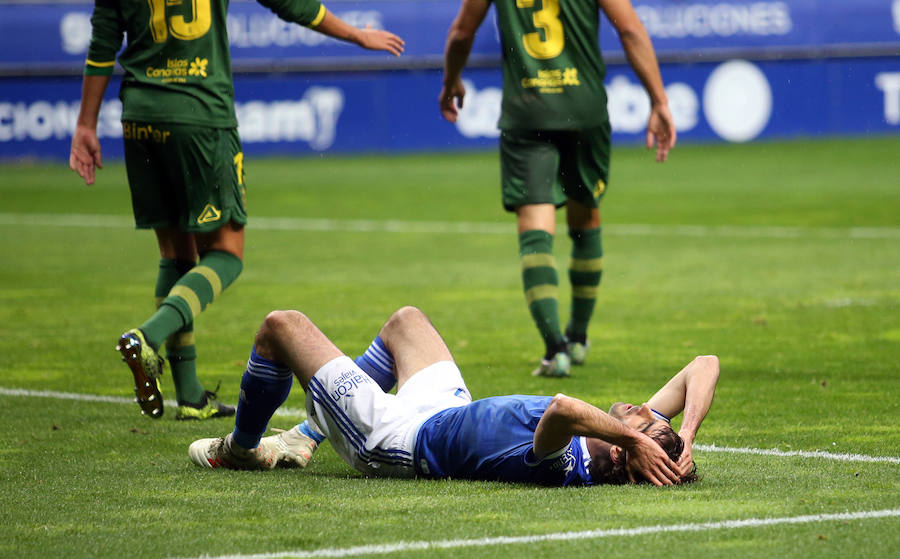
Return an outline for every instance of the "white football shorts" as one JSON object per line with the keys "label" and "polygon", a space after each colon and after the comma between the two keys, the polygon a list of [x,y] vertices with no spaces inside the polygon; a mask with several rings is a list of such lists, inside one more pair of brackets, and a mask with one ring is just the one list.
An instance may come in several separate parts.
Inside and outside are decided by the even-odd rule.
{"label": "white football shorts", "polygon": [[306,407],[309,418],[328,438],[336,452],[352,467],[366,475],[382,477],[415,477],[414,457],[415,437],[423,422],[440,411],[469,404],[472,400],[457,365],[451,361],[439,361],[412,375],[395,395],[383,392],[373,380],[346,355],[332,360],[319,369],[310,381],[306,398]]}

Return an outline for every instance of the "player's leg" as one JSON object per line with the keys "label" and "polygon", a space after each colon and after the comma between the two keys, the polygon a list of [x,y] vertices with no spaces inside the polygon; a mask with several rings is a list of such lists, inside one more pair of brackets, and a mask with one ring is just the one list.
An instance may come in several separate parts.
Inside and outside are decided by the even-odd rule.
{"label": "player's leg", "polygon": [[215,401],[215,394],[203,389],[197,377],[192,333],[194,319],[234,281],[241,272],[246,216],[243,205],[244,196],[242,158],[236,131],[184,126],[173,126],[162,132],[157,151],[163,152],[167,171],[165,178],[170,187],[165,191],[166,218],[164,227],[156,227],[163,258],[169,251],[178,260],[186,262],[200,253],[200,261],[184,273],[171,288],[156,311],[136,332],[132,330],[124,335],[144,339],[129,343],[120,343],[120,348],[141,343],[156,351],[165,339],[171,339],[175,347],[170,348],[179,404],[176,419],[203,419],[234,414],[234,408]]}
{"label": "player's leg", "polygon": [[507,210],[514,210],[517,215],[521,272],[526,301],[535,324],[544,342],[545,350],[540,366],[532,374],[559,376],[568,375],[568,357],[565,353],[565,343],[560,325],[558,309],[558,278],[553,251],[553,239],[555,231],[555,209],[562,198],[556,183],[559,155],[553,143],[536,131],[527,133],[504,131],[500,137],[503,204]]}
{"label": "player's leg", "polygon": [[[283,431],[262,438],[260,444],[268,445],[278,451],[281,457],[280,464],[289,467],[306,467],[320,444],[327,438],[314,424],[307,419],[287,431]],[[370,377],[376,382],[383,392],[389,392],[397,383],[394,356],[388,348],[379,333],[373,340],[363,354],[355,358],[354,362]]]}
{"label": "player's leg", "polygon": [[180,181],[173,204],[177,206],[178,235],[194,237],[194,257],[200,260],[177,281],[163,301],[157,314],[140,327],[152,342],[160,338],[164,339],[185,325],[193,323],[195,318],[237,279],[242,270],[245,214],[242,159],[239,140],[234,130],[182,126],[175,129],[170,141],[171,156],[169,178],[173,183]]}
{"label": "player's leg", "polygon": [[566,213],[569,236],[573,242],[569,267],[569,277],[572,290],[571,314],[566,329],[569,353],[574,363],[581,364],[585,361],[588,348],[587,330],[594,310],[603,267],[602,262],[601,221],[600,204],[606,189],[609,164],[609,130],[606,125],[589,131],[569,134],[560,167],[560,174],[563,190],[567,197]]}
{"label": "player's leg", "polygon": [[567,206],[567,218],[572,247],[568,273],[572,291],[572,296],[570,318],[566,328],[566,336],[569,353],[574,364],[584,364],[589,344],[587,337],[587,331],[595,306],[598,289],[602,275],[602,246],[599,208],[591,208],[571,199]]}
{"label": "player's leg", "polygon": [[343,354],[306,316],[297,311],[275,311],[268,314],[257,332],[247,367],[241,382],[241,397],[238,404],[233,432],[220,439],[201,439],[191,444],[189,451],[192,461],[200,466],[240,469],[271,469],[282,459],[277,444],[259,444],[274,412],[286,399],[290,392],[293,376],[297,376],[306,391],[313,376],[322,366]]}
{"label": "player's leg", "polygon": [[442,361],[453,361],[452,354],[440,335],[425,314],[416,307],[406,306],[393,313],[383,326],[379,334],[388,357],[395,363],[394,368],[399,390],[407,380],[418,372],[435,363]]}
{"label": "player's leg", "polygon": [[[183,232],[175,228],[159,228],[156,233],[161,255],[160,268],[156,288],[156,305],[157,311],[169,293],[181,278],[196,266],[197,256],[196,242],[193,234]],[[171,369],[177,399],[179,403],[186,402],[199,402],[204,396],[204,390],[196,375],[196,359],[197,355],[192,322],[184,325],[165,339],[166,359]],[[181,316],[177,313],[171,313],[170,318],[176,325],[181,322]]]}
{"label": "player's leg", "polygon": [[[167,161],[158,135],[154,135],[154,125],[149,123],[125,122],[124,146],[126,167],[136,227],[140,229],[173,230],[177,224],[175,215],[167,203],[173,196],[172,189],[165,172]],[[133,374],[136,399],[142,413],[154,418],[162,417],[163,411],[163,402],[158,380],[163,370],[164,361],[158,350],[166,336],[161,336],[149,343],[141,329],[134,328],[122,334],[116,347]],[[157,277],[156,296],[170,288],[179,277],[176,262],[176,235],[170,239],[164,234],[160,241],[161,260]]]}
{"label": "player's leg", "polygon": [[[193,345],[193,318],[211,303],[241,274],[244,239],[244,228],[241,224],[229,223],[210,233],[195,233],[200,261],[183,276],[170,294],[169,302],[182,317],[192,317],[179,332],[169,338],[170,342],[182,340],[182,336],[189,330],[191,344],[179,347],[180,352],[192,351],[196,355]],[[201,419],[233,415],[235,409],[218,401],[216,393],[203,389],[196,375],[196,369],[193,361],[181,361],[176,359],[186,357],[179,353],[173,356],[171,346],[167,354],[172,367],[176,388],[192,381],[194,389],[189,395],[186,390],[178,394],[179,406],[175,419]]]}

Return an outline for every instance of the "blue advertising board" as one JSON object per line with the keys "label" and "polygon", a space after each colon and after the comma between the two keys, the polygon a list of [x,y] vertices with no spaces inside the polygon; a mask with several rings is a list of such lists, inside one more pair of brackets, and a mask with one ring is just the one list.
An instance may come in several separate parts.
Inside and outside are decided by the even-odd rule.
{"label": "blue advertising board", "polygon": [[[745,141],[825,134],[838,135],[900,132],[900,0],[820,0],[703,2],[694,0],[635,0],[634,4],[660,52],[661,66],[680,141]],[[397,58],[331,40],[310,30],[283,22],[255,2],[232,2],[228,22],[234,64],[237,111],[245,152],[255,154],[463,149],[496,146],[501,80],[496,28],[486,23],[480,30],[466,78],[468,94],[459,122],[452,126],[441,119],[436,105],[445,33],[458,8],[459,0],[329,0],[330,9],[354,25],[392,29],[407,39],[407,53]],[[90,37],[91,4],[0,3],[0,158],[43,157],[66,159],[78,109],[81,69]],[[614,33],[607,27],[600,34],[609,64],[607,83],[614,142],[642,142],[650,102],[623,59]],[[122,152],[116,77],[102,110],[99,131],[107,157],[119,157]]]}
{"label": "blue advertising board", "polygon": [[[465,106],[456,125],[441,119],[436,100],[441,78],[439,70],[283,74],[276,76],[248,74],[237,76],[235,85],[240,134],[247,154],[305,154],[321,152],[357,152],[478,148],[496,145],[502,78],[498,68],[472,69],[464,73],[468,91]],[[853,135],[900,132],[900,59],[870,58],[805,61],[758,61],[736,60],[690,64],[664,64],[662,68],[680,141],[743,141],[818,135]],[[54,77],[0,78],[0,157],[49,157],[66,159],[78,109],[80,79],[75,76]],[[614,143],[642,142],[650,105],[645,93],[627,66],[610,66],[607,82]],[[98,130],[107,156],[116,157],[122,154],[119,103],[113,86],[105,102]]]}

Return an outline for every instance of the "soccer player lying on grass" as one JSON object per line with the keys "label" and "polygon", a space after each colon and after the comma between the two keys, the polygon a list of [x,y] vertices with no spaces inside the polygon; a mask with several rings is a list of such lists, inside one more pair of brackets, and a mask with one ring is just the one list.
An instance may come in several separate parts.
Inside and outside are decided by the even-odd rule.
{"label": "soccer player lying on grass", "polygon": [[[345,355],[302,313],[295,311],[270,312],[259,329],[242,383],[234,431],[223,438],[199,439],[189,446],[191,461],[202,467],[267,470],[278,466],[305,465],[317,444],[300,431],[322,438],[304,425],[276,435],[262,437],[275,410],[286,400],[295,374],[305,391],[309,422],[328,437],[337,454],[358,471],[371,476],[456,478],[531,483],[555,486],[648,481],[658,486],[696,480],[690,449],[697,431],[710,406],[718,376],[718,360],[711,356],[696,358],[641,407],[617,402],[608,414],[583,401],[560,394],[552,397],[514,395],[473,400],[450,352],[429,319],[415,307],[403,307],[389,318],[367,351],[355,362]],[[679,434],[674,433],[667,420],[684,409],[685,417]],[[387,394],[396,381],[397,394]]]}

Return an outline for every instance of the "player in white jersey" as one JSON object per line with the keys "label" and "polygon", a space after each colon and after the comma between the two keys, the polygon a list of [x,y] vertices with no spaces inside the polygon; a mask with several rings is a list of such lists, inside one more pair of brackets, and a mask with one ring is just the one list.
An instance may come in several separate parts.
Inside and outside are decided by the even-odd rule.
{"label": "player in white jersey", "polygon": [[[583,401],[560,394],[554,397],[502,396],[473,401],[446,344],[425,315],[415,307],[405,307],[394,313],[382,328],[366,355],[375,350],[381,371],[373,373],[345,355],[304,315],[296,310],[271,312],[260,327],[242,385],[234,431],[226,437],[196,440],[189,448],[190,459],[200,466],[239,469],[267,469],[296,463],[303,437],[296,427],[285,433],[262,438],[271,416],[288,395],[293,372],[306,392],[310,423],[329,438],[338,455],[365,475],[404,477],[447,477],[556,485],[587,485],[647,481],[659,486],[695,480],[690,450],[697,430],[710,407],[718,375],[718,361],[714,356],[697,357],[642,406],[618,403],[607,413]],[[668,418],[686,412],[678,435],[671,429]],[[383,381],[386,374],[398,383],[397,394],[386,393]],[[307,461],[314,447],[305,451]]]}

